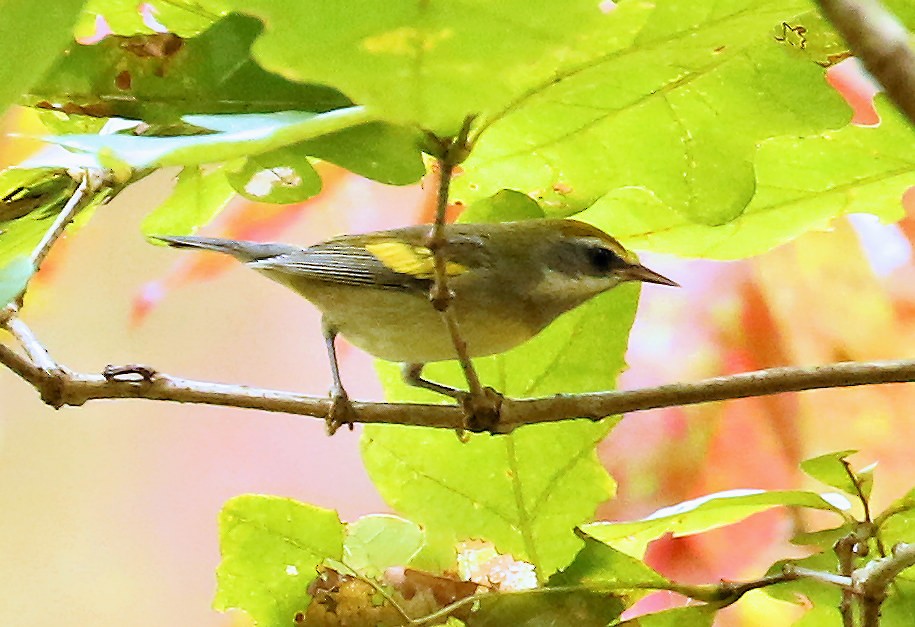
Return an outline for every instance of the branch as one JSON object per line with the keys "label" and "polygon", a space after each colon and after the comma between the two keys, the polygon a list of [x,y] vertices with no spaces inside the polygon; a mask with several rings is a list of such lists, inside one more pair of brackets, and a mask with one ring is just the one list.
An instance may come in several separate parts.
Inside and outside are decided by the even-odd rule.
{"label": "branch", "polygon": [[439,182],[436,201],[436,219],[428,238],[428,246],[434,257],[434,282],[430,292],[430,300],[433,306],[440,314],[449,334],[468,387],[468,393],[455,397],[460,400],[466,414],[463,427],[471,429],[489,429],[499,421],[502,396],[482,386],[462,335],[457,317],[451,305],[455,294],[447,286],[447,269],[445,224],[450,186],[454,168],[466,158],[469,153],[468,137],[474,116],[468,116],[464,121],[457,137],[441,142],[438,150],[437,163],[439,171]]}
{"label": "branch", "polygon": [[56,218],[50,229],[45,234],[31,255],[32,266],[37,270],[41,265],[55,242],[64,232],[67,226],[71,223],[86,201],[90,175],[88,171],[83,170],[78,173],[80,183]]}
{"label": "branch", "polygon": [[890,556],[872,561],[855,571],[852,576],[856,592],[861,596],[861,605],[862,627],[875,627],[879,626],[880,608],[886,597],[888,587],[901,572],[915,564],[915,543],[895,545]]}
{"label": "branch", "polygon": [[816,0],[822,13],[841,34],[868,71],[882,86],[889,97],[911,122],[915,124],[915,55],[908,45],[908,32],[895,17],[874,0]]}
{"label": "branch", "polygon": [[[910,382],[915,381],[915,360],[847,362],[814,367],[782,367],[708,379],[693,383],[680,383],[626,391],[613,391],[518,400],[505,398],[501,408],[500,421],[487,430],[493,433],[508,433],[523,425],[554,422],[578,418],[600,419],[611,415],[661,408],[816,389]],[[43,364],[27,361],[8,348],[0,346],[0,362],[36,388],[45,402],[56,408],[81,405],[91,400],[131,398],[236,407],[311,416],[324,420],[331,408],[331,399],[243,386],[187,380],[163,374],[145,366],[129,366],[108,369],[102,374],[76,373],[56,364],[49,355]],[[355,422],[409,425],[454,429],[464,429],[464,412],[461,407],[449,405],[353,402],[358,415]],[[47,353],[22,320],[12,317],[5,324],[17,330],[15,334],[43,362]]]}

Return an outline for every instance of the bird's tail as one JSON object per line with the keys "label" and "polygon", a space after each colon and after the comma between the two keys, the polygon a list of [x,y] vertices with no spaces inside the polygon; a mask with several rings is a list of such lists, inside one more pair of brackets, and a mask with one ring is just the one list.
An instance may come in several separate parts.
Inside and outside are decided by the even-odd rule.
{"label": "bird's tail", "polygon": [[228,254],[245,263],[271,258],[297,251],[297,247],[283,244],[271,243],[263,243],[228,239],[188,236],[150,236],[154,239],[162,241],[173,247],[182,248],[192,248],[210,250]]}

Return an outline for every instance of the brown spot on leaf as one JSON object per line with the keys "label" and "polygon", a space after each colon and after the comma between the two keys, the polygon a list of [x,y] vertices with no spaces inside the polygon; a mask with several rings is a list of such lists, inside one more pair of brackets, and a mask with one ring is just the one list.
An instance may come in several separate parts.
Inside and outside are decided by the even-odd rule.
{"label": "brown spot on leaf", "polygon": [[817,64],[825,68],[831,67],[848,58],[854,56],[851,51],[845,51],[827,55],[825,61],[817,61]]}
{"label": "brown spot on leaf", "polygon": [[95,103],[81,104],[73,102],[61,103],[52,103],[48,101],[42,101],[32,105],[37,108],[61,112],[68,114],[72,114],[85,115],[93,117],[112,117],[114,112],[109,104],[99,102]]}
{"label": "brown spot on leaf", "polygon": [[131,73],[127,70],[123,70],[116,76],[115,80],[115,84],[118,89],[125,91],[131,89],[132,80]]}
{"label": "brown spot on leaf", "polygon": [[157,33],[146,35],[141,35],[121,38],[121,44],[122,48],[140,58],[150,58],[165,59],[173,56],[183,48],[184,39],[173,33]]}

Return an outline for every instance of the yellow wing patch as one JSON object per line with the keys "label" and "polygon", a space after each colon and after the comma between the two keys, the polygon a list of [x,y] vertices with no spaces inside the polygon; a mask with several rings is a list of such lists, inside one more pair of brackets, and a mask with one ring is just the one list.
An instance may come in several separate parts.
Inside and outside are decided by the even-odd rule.
{"label": "yellow wing patch", "polygon": [[[366,244],[364,248],[391,270],[420,279],[434,279],[434,261],[432,253],[428,248],[395,241],[385,241],[376,243]],[[466,272],[469,268],[456,262],[447,261],[446,266],[446,276],[455,276]]]}

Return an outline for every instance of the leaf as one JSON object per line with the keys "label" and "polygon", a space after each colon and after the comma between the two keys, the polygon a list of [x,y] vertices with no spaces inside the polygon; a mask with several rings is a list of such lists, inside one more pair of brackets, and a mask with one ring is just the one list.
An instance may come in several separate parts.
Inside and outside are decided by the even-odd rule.
{"label": "leaf", "polygon": [[640,520],[629,522],[598,522],[583,526],[581,530],[588,535],[630,555],[642,555],[648,543],[668,533],[675,537],[699,533],[738,522],[756,513],[780,506],[804,507],[834,512],[841,515],[843,511],[817,493],[797,490],[772,491],[743,489],[715,493],[663,508]]}
{"label": "leaf", "polygon": [[139,6],[135,0],[87,0],[76,31],[79,38],[87,38],[95,34],[98,18],[103,19],[112,32],[121,35],[131,35],[137,33],[154,33],[153,29],[144,22],[142,8],[149,12],[156,20],[171,32],[184,36],[194,35],[207,27],[216,19],[215,15],[207,15],[196,3],[189,0],[148,0]]}
{"label": "leaf", "polygon": [[[464,444],[451,433],[397,426],[365,427],[362,444],[363,458],[371,478],[391,508],[423,525],[442,553],[452,552],[455,540],[477,538],[492,541],[499,552],[533,563],[541,581],[569,562],[582,546],[572,527],[592,517],[597,505],[613,495],[614,485],[597,458],[594,448],[616,421],[582,421],[526,426],[504,436],[474,435]],[[514,398],[611,389],[625,364],[623,358],[636,306],[639,286],[627,284],[597,298],[558,319],[536,338],[502,355],[474,360],[483,382]],[[441,401],[440,397],[402,384],[395,365],[377,364],[387,396],[392,400]],[[433,380],[462,386],[460,371],[455,363],[436,363],[428,366],[426,373]]]}
{"label": "leaf", "polygon": [[466,621],[467,627],[538,627],[546,625],[553,627],[606,627],[626,609],[624,603],[614,595],[585,589],[569,591],[561,591],[546,589],[536,589],[527,591],[484,595],[479,602],[480,606]]}
{"label": "leaf", "polygon": [[620,2],[609,17],[614,30],[596,44],[600,52],[588,62],[558,66],[554,76],[481,123],[485,129],[464,165],[465,175],[455,182],[455,197],[468,202],[509,186],[542,202],[551,214],[567,215],[588,207],[607,194],[626,187],[642,187],[675,217],[690,225],[717,227],[739,218],[755,194],[754,159],[758,143],[775,136],[811,134],[845,125],[851,116],[846,104],[824,81],[822,68],[785,50],[775,38],[775,27],[810,6],[798,1],[702,0],[687,3]]}
{"label": "leaf", "polygon": [[375,122],[348,128],[309,140],[293,146],[294,149],[341,166],[359,175],[390,185],[406,185],[419,181],[426,171],[422,156],[419,133],[405,127]]}
{"label": "leaf", "polygon": [[[835,586],[811,579],[801,578],[764,587],[764,591],[773,598],[800,605],[813,606],[814,610],[821,610],[823,615],[838,616],[837,609],[841,595],[840,589]],[[791,560],[780,560],[771,566],[766,574],[771,575],[783,572],[786,564],[823,572],[839,572],[839,562],[831,547],[825,550],[801,559]],[[831,625],[831,622],[819,623],[810,621],[812,625],[821,624]],[[832,612],[826,611],[826,607],[832,610]]]}
{"label": "leaf", "polygon": [[644,615],[616,624],[617,627],[709,627],[713,625],[717,609],[709,605],[695,605],[684,607],[674,608]]}
{"label": "leaf", "polygon": [[488,223],[540,218],[543,217],[543,212],[537,202],[525,195],[513,190],[504,189],[489,197],[478,200],[464,210],[460,217],[460,222],[477,223]]}
{"label": "leaf", "polygon": [[292,111],[268,114],[232,115],[193,115],[183,117],[187,123],[215,131],[214,133],[171,137],[151,137],[127,135],[69,135],[44,137],[45,141],[57,144],[72,150],[87,153],[86,167],[101,167],[103,159],[115,159],[135,168],[163,167],[177,165],[196,165],[221,161],[263,153],[366,122],[370,116],[361,108],[353,107],[320,114]]}
{"label": "leaf", "polygon": [[577,0],[537,6],[536,11],[524,0],[504,0],[497,4],[467,0],[445,3],[417,3],[405,0],[388,1],[381,12],[373,4],[361,2],[279,3],[272,0],[219,1],[218,6],[258,17],[265,23],[265,31],[252,48],[255,58],[264,68],[296,81],[332,85],[389,121],[422,127],[444,136],[454,134],[467,115],[499,110],[522,93],[552,78],[557,65],[569,66],[597,56],[591,41],[613,42],[618,24],[614,14],[603,14],[595,1]]}
{"label": "leaf", "polygon": [[[21,256],[30,256],[68,200],[77,189],[78,184],[65,170],[53,168],[11,168],[0,172],[0,267]],[[68,229],[68,233],[88,221],[95,209],[110,196],[111,189],[104,187],[93,193],[93,198],[81,209]]]}
{"label": "leaf", "polygon": [[361,575],[370,578],[379,578],[387,568],[394,566],[406,566],[422,547],[424,542],[424,535],[422,529],[411,521],[392,515],[367,515],[348,525],[343,550],[343,563]]}
{"label": "leaf", "polygon": [[827,485],[838,489],[853,496],[857,496],[858,492],[850,474],[850,469],[845,461],[847,457],[857,452],[856,450],[844,450],[823,455],[802,461],[799,466],[805,474]]}
{"label": "leaf", "polygon": [[887,589],[888,597],[880,607],[880,627],[908,627],[915,624],[915,583],[913,579],[914,575],[911,568],[898,575]]}
{"label": "leaf", "polygon": [[[251,44],[262,30],[262,24],[257,19],[231,14],[220,20],[198,36],[184,39],[168,35],[129,37],[108,37],[91,46],[72,44],[40,80],[24,91],[24,103],[101,117],[118,117],[159,122],[175,122],[187,114],[221,114],[266,113],[290,110],[320,112],[351,106],[351,102],[342,94],[327,86],[296,83],[264,70],[250,56]],[[154,37],[170,37],[163,53],[157,54]],[[130,18],[138,18],[137,3],[130,1]],[[115,26],[116,30],[132,33],[137,30]],[[189,34],[184,29],[173,32]]]}
{"label": "leaf", "polygon": [[326,558],[338,559],[342,556],[344,528],[335,512],[285,498],[256,495],[245,495],[230,499],[220,513],[220,545],[222,560],[217,570],[217,588],[214,604],[216,610],[242,609],[251,616],[258,625],[291,625],[296,612],[303,611],[309,603],[308,586],[317,576],[316,567]]}
{"label": "leaf", "polygon": [[885,511],[876,518],[880,523],[879,530],[879,536],[886,546],[891,546],[900,542],[912,542],[915,538],[915,488],[912,488],[907,494],[890,504]]}
{"label": "leaf", "polygon": [[197,166],[182,168],[172,194],[160,205],[146,216],[141,226],[144,235],[184,235],[194,233],[198,227],[211,221],[235,195],[235,190],[229,185],[221,168],[205,173]]}
{"label": "leaf", "polygon": [[552,587],[582,584],[597,589],[608,587],[623,590],[630,586],[634,589],[656,586],[661,589],[670,582],[641,561],[589,536],[584,536],[584,546],[570,565],[551,577],[547,585]]}
{"label": "leaf", "polygon": [[5,0],[0,6],[0,58],[4,59],[0,67],[0,113],[5,112],[51,65],[59,54],[72,39],[72,31],[85,0],[59,0],[39,6],[28,0]]}
{"label": "leaf", "polygon": [[0,309],[5,307],[24,291],[30,278],[34,274],[35,270],[30,258],[26,257],[16,257],[10,262],[0,268]]}
{"label": "leaf", "polygon": [[307,158],[291,148],[282,149],[246,158],[239,169],[225,168],[225,178],[234,190],[249,200],[281,204],[290,204],[303,201],[319,193],[321,189],[321,179]]}
{"label": "leaf", "polygon": [[756,153],[756,192],[748,206],[733,218],[714,225],[696,223],[663,202],[660,197],[641,187],[621,189],[608,193],[586,212],[588,221],[613,224],[613,234],[635,248],[703,258],[734,259],[763,253],[811,229],[824,228],[837,216],[852,213],[872,213],[889,222],[903,216],[902,193],[915,183],[915,164],[909,148],[915,140],[915,133],[906,121],[881,98],[876,102],[882,118],[880,127],[849,127],[817,136],[776,138],[763,143]]}

